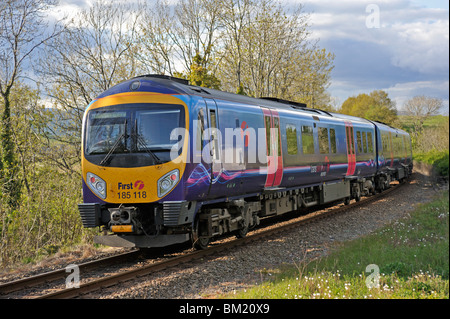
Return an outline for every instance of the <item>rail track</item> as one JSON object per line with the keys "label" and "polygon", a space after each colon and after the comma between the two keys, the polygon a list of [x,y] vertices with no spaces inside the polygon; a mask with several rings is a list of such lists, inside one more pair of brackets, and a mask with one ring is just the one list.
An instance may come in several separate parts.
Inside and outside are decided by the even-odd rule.
{"label": "rail track", "polygon": [[[279,234],[300,226],[315,222],[321,219],[325,219],[337,214],[341,214],[351,209],[368,204],[399,189],[402,184],[393,184],[390,188],[381,193],[368,197],[364,198],[360,201],[347,205],[341,206],[335,209],[325,210],[320,213],[311,213],[300,218],[292,222],[288,222],[273,228],[253,231],[243,238],[227,241],[223,243],[211,246],[204,250],[200,250],[184,253],[178,256],[163,258],[162,260],[111,275],[106,276],[98,279],[93,279],[88,282],[82,284],[77,288],[72,288],[50,289],[55,291],[30,298],[41,299],[63,299],[74,298],[82,296],[97,290],[113,286],[129,280],[145,276],[173,267],[196,260],[246,244]],[[8,298],[8,294],[19,291],[23,289],[30,289],[39,285],[66,278],[68,274],[64,268],[46,273],[6,283],[0,284],[0,298]],[[112,265],[131,260],[134,260],[142,253],[137,250],[78,265],[79,269],[84,271],[105,266]]]}

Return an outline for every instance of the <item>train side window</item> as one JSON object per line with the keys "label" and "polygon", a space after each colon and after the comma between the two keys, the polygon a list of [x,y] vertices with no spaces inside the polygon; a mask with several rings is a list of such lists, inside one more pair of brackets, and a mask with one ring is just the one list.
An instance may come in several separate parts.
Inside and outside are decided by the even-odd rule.
{"label": "train side window", "polygon": [[211,135],[213,136],[213,145],[214,149],[212,154],[214,160],[219,159],[219,143],[217,131],[217,127],[216,114],[215,110],[210,110],[210,117],[212,133]]}
{"label": "train side window", "polygon": [[313,130],[312,126],[302,126],[301,132],[302,134],[302,144],[303,154],[314,154],[314,143]]}
{"label": "train side window", "polygon": [[275,149],[277,152],[279,157],[280,155],[281,157],[281,153],[280,136],[279,119],[278,117],[274,117],[273,119],[274,123],[274,129],[275,129],[274,133],[276,134],[275,137]]}
{"label": "train side window", "polygon": [[287,153],[290,155],[297,155],[298,151],[297,140],[297,133],[296,126],[292,124],[286,124],[286,128],[287,146]]}
{"label": "train side window", "polygon": [[361,152],[362,154],[362,147],[361,132],[359,131],[356,132],[357,138],[357,145],[359,155]]}
{"label": "train side window", "polygon": [[335,130],[336,129],[330,128],[330,139],[331,149],[331,153],[337,153],[336,137]]}
{"label": "train side window", "polygon": [[372,133],[370,132],[367,133],[368,147],[368,151],[369,153],[373,153],[373,146]]}
{"label": "train side window", "polygon": [[366,132],[362,132],[363,149],[363,152],[366,153],[367,153],[367,141]]}
{"label": "train side window", "polygon": [[328,129],[323,127],[319,127],[319,131],[318,129],[319,135],[319,149],[321,154],[328,154],[329,152],[329,144]]}
{"label": "train side window", "polygon": [[202,151],[203,149],[203,142],[204,122],[204,118],[203,109],[200,109],[198,115],[197,130],[196,135],[197,133],[196,140],[196,150],[198,151]]}
{"label": "train side window", "polygon": [[265,116],[265,117],[266,138],[267,154],[269,156],[273,155],[272,154],[271,139],[271,117],[269,116]]}

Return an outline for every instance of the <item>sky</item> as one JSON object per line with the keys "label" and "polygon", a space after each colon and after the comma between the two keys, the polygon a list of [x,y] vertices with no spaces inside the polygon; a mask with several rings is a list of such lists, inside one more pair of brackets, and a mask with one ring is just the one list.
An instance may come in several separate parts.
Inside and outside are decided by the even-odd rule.
{"label": "sky", "polygon": [[[448,114],[449,98],[449,1],[401,0],[370,0],[366,1],[346,0],[341,1],[321,0],[306,0],[301,2],[304,6],[304,11],[311,13],[310,21],[313,37],[318,38],[320,46],[335,54],[334,67],[331,76],[330,93],[341,105],[348,97],[383,89],[396,102],[397,108],[401,113],[405,101],[417,95],[425,95],[442,99],[444,106],[440,113]],[[301,3],[296,0],[289,0],[290,4]]]}
{"label": "sky", "polygon": [[[319,46],[335,54],[334,67],[331,76],[331,84],[328,90],[338,107],[349,97],[378,90],[385,90],[391,99],[396,102],[397,108],[401,113],[405,101],[419,94],[442,99],[444,106],[440,113],[448,114],[449,104],[449,4],[447,0],[340,0],[279,0],[288,7],[302,3],[305,13],[310,13],[312,37],[319,40]],[[66,12],[74,12],[89,5],[90,0],[61,0],[61,9]]]}

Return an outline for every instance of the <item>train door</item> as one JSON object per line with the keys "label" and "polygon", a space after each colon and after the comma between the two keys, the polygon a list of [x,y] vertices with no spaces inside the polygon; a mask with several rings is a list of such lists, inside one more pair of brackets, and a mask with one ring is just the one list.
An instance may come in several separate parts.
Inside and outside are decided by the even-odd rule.
{"label": "train door", "polygon": [[[220,179],[221,171],[222,173],[221,152],[221,143],[220,136],[218,115],[217,106],[213,99],[205,99],[207,107],[207,111],[208,127],[210,129],[209,138],[210,138],[209,142],[210,167],[211,171],[210,176],[210,188],[209,193],[211,193],[215,187],[216,182]],[[217,183],[218,186],[221,183]]]}
{"label": "train door", "polygon": [[356,168],[356,158],[354,140],[354,135],[353,126],[351,122],[346,122],[345,125],[346,132],[347,148],[347,152],[348,164],[347,169],[346,176],[349,176],[354,175]]}
{"label": "train door", "polygon": [[283,164],[281,146],[280,121],[278,112],[275,110],[271,110],[267,108],[262,107],[263,112],[264,116],[264,120],[266,135],[266,142],[267,150],[266,148],[267,160],[267,175],[265,185],[266,188],[271,187],[275,187],[280,186],[283,175]]}

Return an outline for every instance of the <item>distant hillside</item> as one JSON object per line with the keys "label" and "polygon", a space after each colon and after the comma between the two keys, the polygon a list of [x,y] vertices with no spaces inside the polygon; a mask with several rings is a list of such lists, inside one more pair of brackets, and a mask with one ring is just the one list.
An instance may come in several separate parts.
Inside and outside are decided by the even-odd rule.
{"label": "distant hillside", "polygon": [[[442,126],[447,122],[449,122],[449,116],[439,115],[435,115],[437,116],[432,116],[424,122],[424,128],[433,128]],[[409,132],[412,131],[413,127],[413,117],[411,116],[403,115],[399,115],[398,118],[401,124],[403,129]]]}

